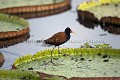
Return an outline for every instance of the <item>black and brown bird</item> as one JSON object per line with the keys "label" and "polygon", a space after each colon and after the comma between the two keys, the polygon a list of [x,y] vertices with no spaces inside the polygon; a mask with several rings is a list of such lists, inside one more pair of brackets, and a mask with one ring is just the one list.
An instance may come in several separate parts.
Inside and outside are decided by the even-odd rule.
{"label": "black and brown bird", "polygon": [[58,53],[60,53],[59,48],[60,45],[63,44],[69,40],[71,36],[70,37],[70,33],[75,33],[68,27],[67,27],[64,32],[59,32],[55,34],[51,37],[45,40],[44,39],[45,44],[55,45],[55,46],[51,51],[51,61],[50,62],[54,64],[52,60],[52,53],[56,46],[57,47],[58,45]]}

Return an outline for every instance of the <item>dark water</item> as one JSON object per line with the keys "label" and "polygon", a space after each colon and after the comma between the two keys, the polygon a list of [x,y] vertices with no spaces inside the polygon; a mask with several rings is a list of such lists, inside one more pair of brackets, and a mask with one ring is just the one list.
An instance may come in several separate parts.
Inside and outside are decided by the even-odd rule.
{"label": "dark water", "polygon": [[42,50],[50,48],[50,49],[54,47],[48,47],[42,46],[42,43],[36,43],[36,40],[43,40],[49,37],[55,33],[61,31],[65,31],[63,30],[67,27],[69,27],[77,34],[71,34],[71,38],[70,41],[60,46],[60,47],[64,48],[65,47],[69,48],[72,47],[78,48],[79,47],[83,44],[87,42],[89,42],[91,44],[102,44],[106,43],[109,44],[115,48],[120,49],[120,41],[119,43],[120,37],[119,32],[119,28],[117,28],[118,32],[117,32],[118,34],[116,36],[116,31],[114,32],[110,32],[112,31],[108,28],[105,28],[105,29],[98,25],[97,27],[95,24],[85,25],[85,26],[79,23],[77,19],[78,18],[77,15],[76,9],[77,5],[86,0],[72,0],[72,9],[63,13],[46,17],[38,18],[26,19],[29,21],[30,25],[30,38],[26,41],[10,46],[6,48],[1,48],[0,51],[1,53],[2,51],[5,57],[5,62],[2,67],[2,69],[10,69],[11,67],[11,66],[16,58],[22,56],[26,54],[30,54],[32,55],[37,52]]}

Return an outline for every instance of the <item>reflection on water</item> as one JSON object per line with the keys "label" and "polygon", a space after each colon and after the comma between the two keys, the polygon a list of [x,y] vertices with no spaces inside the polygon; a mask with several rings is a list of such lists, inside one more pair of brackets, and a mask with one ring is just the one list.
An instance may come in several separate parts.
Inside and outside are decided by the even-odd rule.
{"label": "reflection on water", "polygon": [[27,19],[34,18],[45,17],[46,16],[58,14],[68,10],[71,8],[70,6],[66,7],[67,6],[64,7],[51,10],[43,11],[37,12],[23,13],[16,13],[12,14],[12,13],[9,15],[13,15],[21,17]]}
{"label": "reflection on water", "polygon": [[[22,13],[10,14],[13,15],[18,16],[26,19],[35,18],[44,17],[50,15],[56,14],[55,11],[44,11],[42,12],[36,12],[26,13]],[[59,13],[59,12],[58,11],[58,13]]]}
{"label": "reflection on water", "polygon": [[120,27],[119,26],[109,25],[101,25],[101,28],[105,31],[107,31],[112,34],[119,35],[120,35]]}
{"label": "reflection on water", "polygon": [[[111,34],[118,35],[120,35],[120,27],[119,26],[111,25],[106,25],[100,24],[101,28],[105,31],[106,31]],[[81,19],[83,18],[80,19],[79,17],[78,22],[88,28],[93,29],[96,27],[98,27],[98,24],[90,21],[86,19]]]}
{"label": "reflection on water", "polygon": [[0,40],[0,48],[3,48],[8,47],[12,45],[14,45],[21,42],[25,41],[30,37],[29,33],[15,38],[8,39]]}
{"label": "reflection on water", "polygon": [[98,26],[97,25],[96,23],[85,20],[81,19],[78,19],[78,22],[88,28],[93,29]]}

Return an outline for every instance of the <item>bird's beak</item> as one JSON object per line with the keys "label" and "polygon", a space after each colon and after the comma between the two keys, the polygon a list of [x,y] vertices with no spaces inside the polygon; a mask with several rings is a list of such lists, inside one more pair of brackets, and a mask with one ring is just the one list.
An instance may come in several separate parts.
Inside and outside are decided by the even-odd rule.
{"label": "bird's beak", "polygon": [[71,31],[71,33],[76,34],[75,32]]}

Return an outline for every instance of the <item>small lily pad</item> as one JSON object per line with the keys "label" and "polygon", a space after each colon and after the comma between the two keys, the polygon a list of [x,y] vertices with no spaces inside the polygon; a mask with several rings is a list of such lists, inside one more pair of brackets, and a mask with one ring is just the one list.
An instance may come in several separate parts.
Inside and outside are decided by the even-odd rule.
{"label": "small lily pad", "polygon": [[36,72],[23,70],[0,70],[0,80],[40,80],[39,77],[39,76]]}
{"label": "small lily pad", "polygon": [[0,66],[1,68],[5,60],[3,55],[0,51]]}

